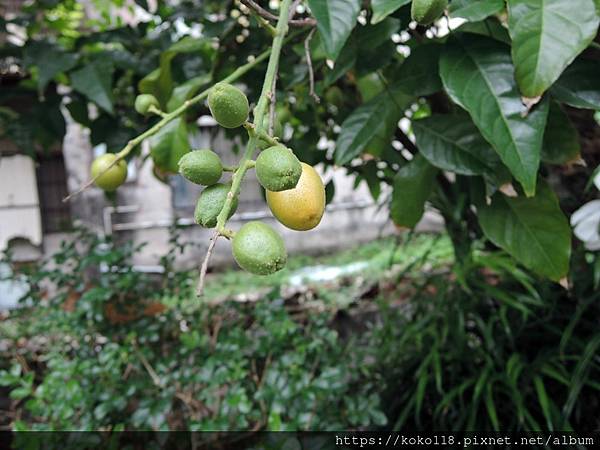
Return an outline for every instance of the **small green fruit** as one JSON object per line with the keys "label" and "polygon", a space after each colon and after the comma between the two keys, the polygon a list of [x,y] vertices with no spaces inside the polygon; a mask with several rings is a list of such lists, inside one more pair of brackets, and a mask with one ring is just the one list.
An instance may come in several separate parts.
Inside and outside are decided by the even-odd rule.
{"label": "small green fruit", "polygon": [[282,269],[285,265],[287,261],[287,254],[283,240],[279,234],[271,227],[261,222],[253,221],[245,224],[235,235],[233,239],[233,255],[236,261],[241,268],[251,273],[258,275],[268,275],[276,272]]}
{"label": "small green fruit", "polygon": [[249,112],[249,106],[248,99],[242,91],[234,86],[226,83],[217,83],[210,91],[208,97],[208,103],[211,113],[216,121],[222,126],[226,128],[235,128],[241,126],[247,119]]}
{"label": "small green fruit", "polygon": [[149,115],[150,106],[155,106],[153,107],[159,108],[159,103],[157,99],[153,95],[149,94],[141,94],[136,97],[135,102],[135,110],[140,114],[145,115]]}
{"label": "small green fruit", "polygon": [[[102,189],[108,192],[111,192],[117,189],[127,178],[127,163],[122,159],[95,180],[95,184]],[[117,159],[117,155],[113,153],[107,153],[96,158],[91,165],[91,175],[93,179],[105,170]]]}
{"label": "small green fruit", "polygon": [[[217,222],[217,218],[222,209],[231,188],[232,186],[220,183],[217,183],[204,189],[199,198],[194,213],[195,222],[200,225],[207,228],[212,228],[216,226]],[[238,199],[234,197],[231,210],[228,218],[232,216],[237,208],[238,204]]]}
{"label": "small green fruit", "polygon": [[411,7],[411,18],[421,25],[429,25],[441,16],[448,5],[448,0],[413,0]]}
{"label": "small green fruit", "polygon": [[220,157],[214,152],[208,149],[196,150],[183,155],[179,161],[179,173],[188,180],[196,184],[209,186],[218,182],[222,175],[223,171],[222,163]]}
{"label": "small green fruit", "polygon": [[277,192],[295,188],[302,173],[302,167],[300,162],[290,149],[280,145],[270,147],[260,153],[256,161],[255,169],[259,183],[266,189],[270,191]]}

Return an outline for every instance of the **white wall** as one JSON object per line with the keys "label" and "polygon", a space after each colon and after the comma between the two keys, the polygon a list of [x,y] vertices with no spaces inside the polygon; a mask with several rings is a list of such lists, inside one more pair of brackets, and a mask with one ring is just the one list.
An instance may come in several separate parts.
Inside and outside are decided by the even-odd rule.
{"label": "white wall", "polygon": [[19,155],[0,157],[0,251],[6,249],[10,240],[16,238],[28,239],[32,245],[38,246],[42,245],[42,231],[34,161],[30,157]]}

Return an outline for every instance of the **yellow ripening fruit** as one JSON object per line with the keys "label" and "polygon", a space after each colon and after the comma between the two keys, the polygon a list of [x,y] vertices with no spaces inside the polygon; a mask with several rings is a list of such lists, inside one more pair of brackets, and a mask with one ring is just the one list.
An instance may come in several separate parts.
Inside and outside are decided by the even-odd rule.
{"label": "yellow ripening fruit", "polygon": [[149,113],[150,106],[154,106],[155,108],[159,108],[159,103],[155,96],[148,94],[141,94],[136,97],[134,105],[136,111],[140,114],[144,115],[148,115]]}
{"label": "yellow ripening fruit", "polygon": [[421,25],[429,25],[441,16],[448,5],[448,0],[413,0],[411,7],[411,18]]}
{"label": "yellow ripening fruit", "polygon": [[[122,159],[95,180],[95,184],[102,189],[109,192],[116,190],[127,178],[127,163]],[[91,177],[94,178],[108,167],[117,159],[117,155],[113,153],[107,153],[96,158],[91,165]]]}
{"label": "yellow ripening fruit", "polygon": [[241,126],[247,119],[249,112],[249,105],[248,100],[244,93],[235,86],[225,83],[217,83],[210,91],[208,97],[208,104],[212,115],[217,122],[222,126],[226,128],[235,128]]}
{"label": "yellow ripening fruit", "polygon": [[295,188],[278,192],[266,190],[266,197],[269,207],[273,214],[282,224],[291,229],[299,231],[305,231],[316,227],[320,222],[324,212],[326,199],[324,185],[319,175],[313,167],[305,163],[301,163],[302,169],[302,173]]}
{"label": "yellow ripening fruit", "polygon": [[266,190],[278,192],[295,188],[302,173],[302,167],[298,159],[290,149],[281,145],[277,145],[268,148],[260,153],[256,161],[255,170],[259,182]]}
{"label": "yellow ripening fruit", "polygon": [[[195,222],[200,225],[207,228],[212,228],[216,226],[218,216],[224,205],[232,185],[227,184],[217,183],[204,189],[200,195],[194,213]],[[236,196],[233,200],[231,209],[228,218],[232,216],[236,210],[238,205],[238,200]]]}
{"label": "yellow ripening fruit", "polygon": [[179,169],[179,173],[188,180],[196,184],[209,186],[218,182],[222,176],[223,168],[220,157],[213,151],[209,149],[203,149],[187,153],[181,157],[178,163]]}
{"label": "yellow ripening fruit", "polygon": [[236,261],[241,268],[251,273],[258,275],[268,275],[276,272],[282,269],[285,265],[287,261],[287,254],[283,240],[279,234],[270,226],[261,222],[253,221],[245,224],[239,231],[235,233],[232,244],[233,255]]}

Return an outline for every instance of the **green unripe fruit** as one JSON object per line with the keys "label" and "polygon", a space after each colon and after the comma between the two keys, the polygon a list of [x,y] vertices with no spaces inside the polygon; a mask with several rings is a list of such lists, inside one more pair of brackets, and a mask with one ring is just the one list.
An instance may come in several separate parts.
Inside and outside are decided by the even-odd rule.
{"label": "green unripe fruit", "polygon": [[[107,153],[96,158],[91,165],[91,176],[94,178],[102,173],[95,181],[95,184],[102,189],[109,192],[116,190],[127,178],[127,163],[122,159],[107,170],[106,169],[117,159],[117,155],[112,153]],[[102,172],[106,170],[103,174]]]}
{"label": "green unripe fruit", "polygon": [[256,161],[255,169],[258,180],[263,187],[269,191],[277,192],[295,188],[302,173],[302,167],[300,162],[290,149],[280,145],[270,147],[260,153]]}
{"label": "green unripe fruit", "polygon": [[[212,228],[216,226],[217,222],[217,218],[224,205],[231,187],[232,186],[220,183],[217,183],[204,189],[199,198],[194,213],[195,222],[200,225],[207,228]],[[230,213],[228,218],[234,214],[238,205],[238,200],[236,196],[233,201]]]}
{"label": "green unripe fruit", "polygon": [[208,149],[197,150],[190,152],[182,156],[178,163],[179,169],[179,173],[188,180],[196,184],[209,186],[218,182],[222,176],[223,168],[220,157],[214,152]]}
{"label": "green unripe fruit", "polygon": [[242,91],[234,86],[226,83],[217,83],[210,91],[208,97],[208,104],[212,115],[217,122],[222,126],[226,128],[235,128],[241,126],[247,119],[249,112],[249,106],[248,99]]}
{"label": "green unripe fruit", "polygon": [[411,18],[421,25],[429,25],[441,16],[448,5],[448,0],[413,0],[411,7]]}
{"label": "green unripe fruit", "polygon": [[149,94],[141,94],[136,97],[135,102],[135,110],[140,114],[144,115],[148,115],[149,113],[150,106],[155,106],[153,107],[159,108],[159,103],[157,99],[153,95]]}
{"label": "green unripe fruit", "polygon": [[283,240],[279,234],[271,227],[261,222],[254,221],[246,223],[235,235],[232,242],[233,251],[233,255],[236,261],[241,268],[251,273],[258,275],[267,275],[272,274],[282,269],[285,265],[287,261],[287,254]]}

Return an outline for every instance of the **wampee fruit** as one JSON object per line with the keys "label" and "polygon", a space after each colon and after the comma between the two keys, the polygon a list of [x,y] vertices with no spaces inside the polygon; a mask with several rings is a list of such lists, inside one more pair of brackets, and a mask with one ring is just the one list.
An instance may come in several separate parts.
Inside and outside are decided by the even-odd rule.
{"label": "wampee fruit", "polygon": [[266,195],[267,202],[272,213],[282,224],[291,229],[299,231],[304,231],[309,230],[317,226],[320,222],[324,212],[325,206],[325,191],[323,183],[319,175],[313,167],[305,163],[301,163],[302,169],[302,174],[299,179],[295,188],[279,192],[276,192],[267,190]]}
{"label": "wampee fruit", "polygon": [[295,188],[302,173],[302,167],[300,162],[290,149],[280,145],[276,145],[268,148],[260,153],[257,159],[255,168],[258,180],[263,187],[268,190],[277,192]]}
{"label": "wampee fruit", "polygon": [[244,93],[235,86],[225,83],[217,83],[210,91],[208,97],[208,104],[212,115],[217,122],[222,126],[226,128],[235,128],[241,126],[247,119],[249,112],[249,105],[248,100]]}
{"label": "wampee fruit", "polygon": [[208,149],[204,149],[190,152],[182,156],[178,163],[179,169],[179,173],[188,180],[196,184],[209,186],[218,182],[222,176],[223,168],[220,157],[214,152]]}
{"label": "wampee fruit", "polygon": [[91,177],[94,178],[100,174],[102,174],[95,180],[95,184],[102,189],[109,192],[116,190],[127,178],[127,163],[122,159],[110,168],[107,168],[117,159],[117,155],[113,153],[107,153],[96,158],[91,165]]}
{"label": "wampee fruit", "polygon": [[[194,213],[194,218],[197,224],[207,228],[212,228],[216,226],[217,222],[217,218],[224,205],[231,187],[229,184],[218,183],[204,189],[199,198]],[[237,208],[238,202],[237,198],[234,198],[228,218],[232,216]]]}
{"label": "wampee fruit", "polygon": [[285,265],[287,261],[287,254],[283,240],[279,234],[270,226],[261,222],[255,221],[247,223],[235,234],[232,245],[234,258],[241,268],[251,273],[259,275],[268,275],[276,272],[282,269]]}

